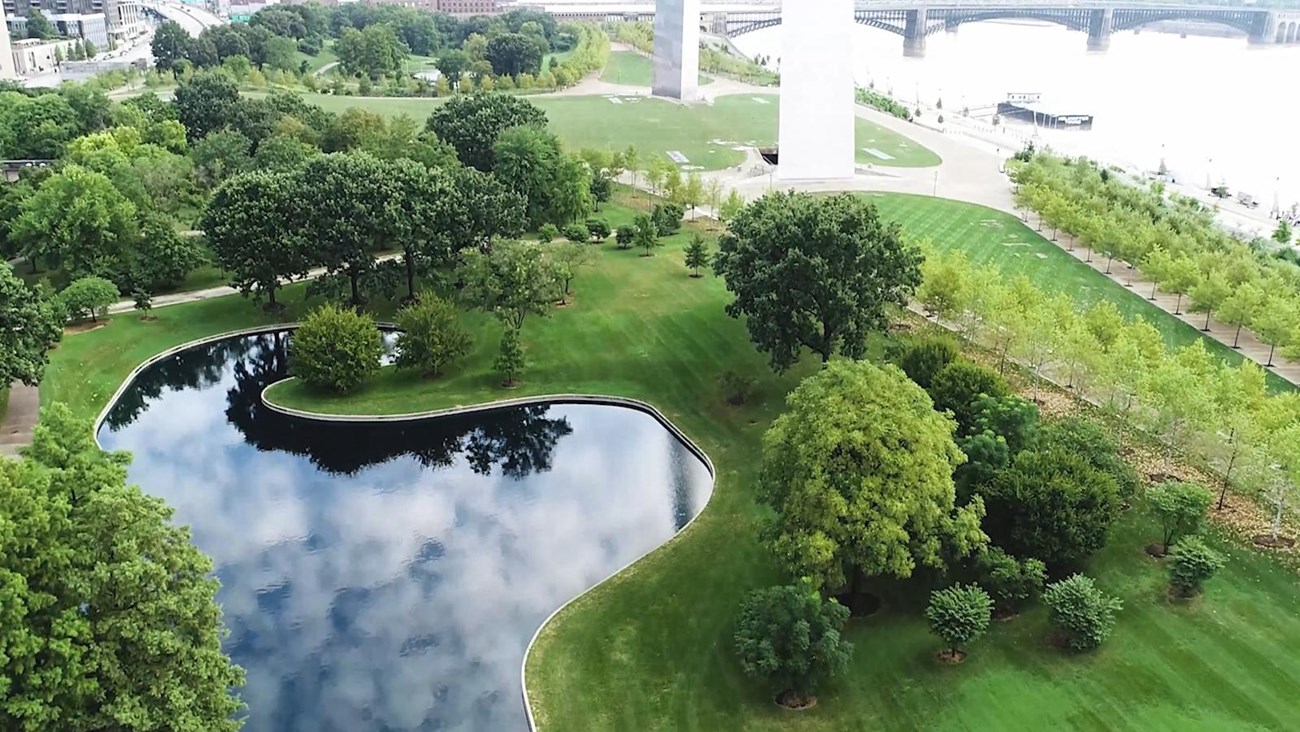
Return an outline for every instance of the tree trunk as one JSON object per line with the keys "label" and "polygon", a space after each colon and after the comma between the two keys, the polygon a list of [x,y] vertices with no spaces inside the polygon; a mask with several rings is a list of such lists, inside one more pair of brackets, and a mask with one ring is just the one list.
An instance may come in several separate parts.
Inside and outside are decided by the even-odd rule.
{"label": "tree trunk", "polygon": [[1273,359],[1274,354],[1276,347],[1276,343],[1270,345],[1269,355],[1267,360],[1266,367],[1270,367],[1274,366]]}
{"label": "tree trunk", "polygon": [[351,294],[351,303],[354,308],[359,308],[361,304],[361,300],[359,292],[359,278],[360,274],[355,266],[349,268],[348,274],[350,282]]}
{"label": "tree trunk", "polygon": [[1224,508],[1226,497],[1230,487],[1230,476],[1237,457],[1237,451],[1235,443],[1235,428],[1230,434],[1230,440],[1232,440],[1234,445],[1233,451],[1223,477],[1217,510],[1221,510]]}
{"label": "tree trunk", "polygon": [[269,295],[268,302],[269,306],[273,308],[278,304],[276,298],[276,287],[274,283],[267,289],[268,297]]}
{"label": "tree trunk", "polygon": [[1104,273],[1107,275],[1111,275],[1111,267],[1113,260],[1113,255],[1108,255],[1107,263],[1106,268]]}
{"label": "tree trunk", "polygon": [[1158,283],[1153,280],[1152,285],[1152,289],[1151,294],[1147,299],[1152,301],[1156,300],[1156,296],[1158,287]]}
{"label": "tree trunk", "polygon": [[1179,292],[1181,293],[1177,293],[1177,298],[1175,310],[1174,315],[1181,315],[1181,301],[1183,297],[1183,293]]}
{"label": "tree trunk", "polygon": [[415,278],[414,263],[412,255],[408,252],[404,257],[405,260],[409,300],[415,302],[415,295],[414,288]]}
{"label": "tree trunk", "polygon": [[1231,347],[1235,349],[1239,348],[1239,339],[1241,331],[1243,328],[1244,324],[1239,324],[1236,330],[1233,343]]}
{"label": "tree trunk", "polygon": [[30,267],[31,265],[30,273],[34,274],[38,273],[38,257],[34,255],[29,259]]}
{"label": "tree trunk", "polygon": [[1207,309],[1207,313],[1205,323],[1202,329],[1205,333],[1210,331],[1210,323],[1212,314],[1211,310]]}
{"label": "tree trunk", "polygon": [[1087,255],[1085,261],[1087,263],[1092,263],[1093,251],[1091,247],[1092,246],[1088,246],[1087,251]]}

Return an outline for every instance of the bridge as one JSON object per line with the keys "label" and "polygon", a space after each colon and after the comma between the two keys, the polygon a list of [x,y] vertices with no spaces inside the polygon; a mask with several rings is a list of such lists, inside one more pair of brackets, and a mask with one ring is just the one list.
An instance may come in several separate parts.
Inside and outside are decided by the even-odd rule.
{"label": "bridge", "polygon": [[[926,38],[940,32],[950,32],[967,23],[1007,19],[1025,19],[1057,24],[1087,34],[1089,50],[1105,51],[1114,32],[1132,30],[1163,21],[1191,21],[1229,27],[1243,33],[1251,44],[1264,45],[1300,43],[1300,10],[1237,6],[1196,5],[1101,1],[1091,2],[1017,2],[1005,0],[958,0],[946,2],[858,2],[854,12],[855,22],[902,36],[906,55],[923,56]],[[733,37],[779,25],[782,21],[780,4],[705,4],[701,6],[701,30]],[[657,8],[651,3],[556,4],[540,6],[562,19],[598,21],[653,20]]]}

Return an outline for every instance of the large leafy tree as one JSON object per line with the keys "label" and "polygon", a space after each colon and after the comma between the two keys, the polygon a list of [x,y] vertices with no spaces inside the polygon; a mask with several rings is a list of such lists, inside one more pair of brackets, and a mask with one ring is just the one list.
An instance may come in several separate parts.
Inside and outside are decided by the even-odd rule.
{"label": "large leafy tree", "polygon": [[588,213],[593,205],[590,189],[590,178],[582,161],[564,151],[558,137],[541,127],[523,126],[507,130],[501,134],[494,148],[495,164],[493,175],[527,200],[527,219],[529,226],[535,228],[547,223],[560,225],[572,222]]}
{"label": "large leafy tree", "polygon": [[964,459],[953,440],[955,424],[934,409],[928,396],[895,367],[880,368],[864,362],[839,361],[801,383],[787,399],[788,411],[776,420],[765,436],[758,498],[776,512],[763,537],[791,575],[811,577],[825,592],[854,587],[859,579],[875,575],[910,576],[918,565],[941,567],[946,559],[965,556],[987,541],[979,526],[984,504],[977,498],[957,509],[952,471]]}
{"label": "large leafy tree", "polygon": [[483,173],[473,168],[459,167],[452,170],[456,198],[455,217],[450,234],[457,249],[473,248],[485,253],[489,252],[496,237],[515,237],[524,231],[526,202],[523,197],[509,188],[494,175]]}
{"label": "large leafy tree", "polygon": [[315,262],[325,268],[329,274],[345,276],[349,281],[352,305],[360,305],[362,301],[360,289],[361,278],[376,268],[376,253],[402,233],[396,184],[387,165],[370,154],[359,153],[334,153],[314,158],[303,168],[299,193],[306,215],[303,225],[313,244]]}
{"label": "large leafy tree", "polygon": [[0,267],[0,383],[7,384],[17,381],[33,386],[41,381],[48,358],[48,350],[61,339],[62,323],[58,308],[27,287],[14,273],[11,267]]}
{"label": "large leafy tree", "polygon": [[466,267],[464,295],[469,304],[494,315],[511,329],[519,331],[528,315],[547,316],[555,299],[557,276],[554,266],[544,255],[540,247],[513,242],[497,245],[489,254],[471,253]]}
{"label": "large leafy tree", "polygon": [[303,236],[302,211],[299,200],[300,177],[293,173],[252,172],[234,177],[218,187],[203,214],[201,225],[220,266],[232,275],[232,284],[246,296],[267,297],[267,307],[278,308],[276,293],[282,281],[305,275],[310,265]]}
{"label": "large leafy tree", "polygon": [[243,673],[221,652],[222,629],[211,562],[191,544],[187,530],[171,523],[171,508],[125,483],[126,455],[102,453],[93,443],[89,424],[73,418],[68,408],[56,404],[44,412],[25,461],[0,460],[0,499],[6,515],[0,538],[0,670],[0,728],[25,732],[49,730],[120,730],[134,732],[203,732],[239,729],[234,716],[241,706],[231,690],[243,683]]}
{"label": "large leafy tree", "polygon": [[81,133],[81,125],[76,112],[65,98],[58,94],[41,94],[35,97],[30,97],[14,92],[6,92],[0,96],[0,138],[6,155],[12,159],[56,159],[63,155],[65,145]]}
{"label": "large leafy tree", "polygon": [[539,44],[535,38],[519,33],[503,33],[492,37],[488,42],[485,53],[487,59],[491,64],[495,74],[515,77],[524,73],[538,73],[546,50],[545,41]]}
{"label": "large leafy tree", "polygon": [[224,70],[218,69],[198,72],[190,79],[179,84],[173,95],[173,103],[177,109],[179,120],[184,126],[191,142],[198,140],[230,123],[240,99],[238,87],[232,75]]}
{"label": "large leafy tree", "polygon": [[868,333],[885,327],[887,304],[905,305],[920,280],[921,253],[903,244],[898,226],[881,221],[873,204],[848,194],[828,197],[792,192],[772,193],[748,206],[730,222],[728,233],[724,235],[713,265],[737,299],[726,308],[731,317],[745,317],[750,336],[759,350],[769,354],[771,366],[781,372],[797,362],[803,347],[818,353],[826,363],[836,351],[853,358],[863,354]]}
{"label": "large leafy tree", "polygon": [[508,95],[475,95],[455,97],[436,109],[427,120],[426,129],[436,134],[438,138],[452,146],[463,164],[485,172],[491,172],[495,164],[494,148],[502,132],[513,127],[525,126],[546,127],[547,119],[543,111],[525,99]]}
{"label": "large leafy tree", "polygon": [[452,222],[457,219],[455,184],[451,175],[440,169],[430,168],[409,159],[399,159],[386,164],[390,171],[391,180],[396,192],[396,239],[402,245],[408,298],[415,299],[415,279],[417,270],[422,266],[437,266],[450,261],[456,253]]}
{"label": "large leafy tree", "polygon": [[56,256],[65,272],[72,279],[93,275],[121,282],[129,265],[129,254],[137,239],[136,207],[115,187],[107,176],[75,165],[68,165],[45,182],[36,193],[24,201],[21,215],[14,223],[11,235],[21,243],[21,252],[29,258]]}
{"label": "large leafy tree", "polygon": [[155,60],[155,67],[160,71],[172,71],[179,61],[186,58],[188,49],[193,40],[189,33],[175,21],[167,20],[160,24],[156,30],[151,45],[152,54]]}

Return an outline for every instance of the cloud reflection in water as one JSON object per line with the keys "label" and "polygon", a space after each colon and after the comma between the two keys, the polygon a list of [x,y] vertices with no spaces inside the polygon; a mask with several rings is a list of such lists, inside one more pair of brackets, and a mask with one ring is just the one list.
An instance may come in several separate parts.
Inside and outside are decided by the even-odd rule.
{"label": "cloud reflection in water", "polygon": [[524,647],[538,625],[556,606],[670,537],[703,507],[712,485],[705,466],[654,418],[630,409],[589,405],[536,406],[400,425],[321,425],[286,418],[264,409],[257,398],[263,387],[284,377],[286,336],[268,335],[236,338],[184,352],[146,369],[115,406],[99,435],[104,448],[132,451],[131,479],[176,507],[177,521],[191,525],[197,545],[213,557],[223,586],[218,596],[231,632],[226,648],[248,672],[242,695],[249,707],[248,732],[457,730],[512,730],[525,728],[518,678]]}

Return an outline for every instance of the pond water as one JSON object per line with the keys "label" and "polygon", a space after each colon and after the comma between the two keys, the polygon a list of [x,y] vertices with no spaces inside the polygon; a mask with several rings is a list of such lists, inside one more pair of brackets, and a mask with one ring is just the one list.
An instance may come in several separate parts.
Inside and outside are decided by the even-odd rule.
{"label": "pond water", "polygon": [[195,543],[214,559],[230,654],[248,673],[242,696],[248,707],[247,732],[394,732],[410,730],[526,730],[519,671],[528,639],[554,608],[669,538],[703,508],[713,484],[704,463],[656,419],[637,410],[601,405],[547,404],[397,424],[330,424],[292,419],[266,409],[259,400],[262,388],[285,377],[287,333],[235,337],[187,350],[145,369],[111,408],[97,435],[104,449],[132,451],[131,480],[176,508],[176,521],[191,525]]}

